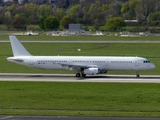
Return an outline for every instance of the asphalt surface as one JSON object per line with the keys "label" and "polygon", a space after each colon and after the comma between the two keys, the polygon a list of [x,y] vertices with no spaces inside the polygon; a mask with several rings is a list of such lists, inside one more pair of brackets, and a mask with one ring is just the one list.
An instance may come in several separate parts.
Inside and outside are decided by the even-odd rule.
{"label": "asphalt surface", "polygon": [[121,117],[75,117],[59,116],[55,117],[57,116],[14,116],[10,115],[6,116],[2,115],[0,116],[0,120],[160,120],[160,118],[133,118],[125,117],[127,118]]}
{"label": "asphalt surface", "polygon": [[160,75],[141,75],[140,78],[136,78],[136,75],[107,75],[89,76],[84,77],[86,78],[81,77],[77,78],[74,74],[17,74],[9,73],[11,74],[5,73],[0,73],[0,81],[29,81],[46,82],[109,82],[130,83],[160,83]]}

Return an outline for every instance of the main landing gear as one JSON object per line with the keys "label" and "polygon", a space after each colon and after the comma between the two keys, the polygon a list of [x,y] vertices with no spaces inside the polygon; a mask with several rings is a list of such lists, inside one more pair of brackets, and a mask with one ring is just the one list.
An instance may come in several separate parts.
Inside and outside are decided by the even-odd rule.
{"label": "main landing gear", "polygon": [[82,77],[80,76],[85,77],[86,77],[86,74],[84,74],[84,68],[80,68],[82,69],[78,70],[78,74],[77,72],[76,77]]}
{"label": "main landing gear", "polygon": [[[86,77],[86,74],[84,74],[84,69],[83,68],[79,71],[78,72],[76,75],[76,77],[82,77],[80,76],[85,77]],[[80,73],[81,70],[81,75]]]}
{"label": "main landing gear", "polygon": [[86,77],[86,74],[82,74],[82,77]]}
{"label": "main landing gear", "polygon": [[81,76],[79,72],[78,74],[77,72],[76,77],[80,77]]}
{"label": "main landing gear", "polygon": [[86,74],[82,73],[83,74],[78,73],[77,72],[76,77],[81,77],[82,74],[82,77],[86,77]]}

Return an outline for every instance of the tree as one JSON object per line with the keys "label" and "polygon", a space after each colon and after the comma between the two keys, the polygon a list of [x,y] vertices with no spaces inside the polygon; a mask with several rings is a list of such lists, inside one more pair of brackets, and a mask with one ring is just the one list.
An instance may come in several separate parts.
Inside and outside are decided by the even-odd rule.
{"label": "tree", "polygon": [[4,23],[3,22],[4,16],[0,15],[0,24]]}
{"label": "tree", "polygon": [[40,16],[48,16],[53,15],[52,6],[50,5],[42,4],[44,5],[40,5],[40,7],[38,7],[37,11],[37,15]]}
{"label": "tree", "polygon": [[65,0],[65,3],[64,8],[68,8],[70,4],[69,1],[70,0]]}
{"label": "tree", "polygon": [[4,24],[9,28],[11,24],[12,20],[12,18],[7,16],[4,16],[3,20],[3,24]]}
{"label": "tree", "polygon": [[89,4],[85,5],[84,9],[85,7],[85,12],[87,13],[88,12],[90,8],[90,4]]}
{"label": "tree", "polygon": [[98,19],[98,20],[101,26],[103,24],[104,26],[105,20],[105,13],[106,12],[102,11],[102,7],[100,2],[97,1],[94,5],[93,2],[90,6],[89,11],[84,15],[83,19],[84,23],[86,23],[92,25],[93,25],[95,20]]}
{"label": "tree", "polygon": [[12,22],[12,26],[15,28],[19,30],[20,29],[25,29],[26,27],[26,22],[25,18],[21,16],[18,14],[16,14]]}
{"label": "tree", "polygon": [[149,14],[149,20],[152,21],[159,21],[160,12],[157,12]]}
{"label": "tree", "polygon": [[136,6],[141,3],[140,0],[130,0],[129,3],[130,12],[131,16],[133,16],[134,20],[136,15],[134,14],[136,13],[135,10]]}
{"label": "tree", "polygon": [[[1,7],[0,5],[0,14],[1,12],[0,17],[0,23],[2,24],[6,24],[6,25],[8,24],[4,22],[8,19],[6,17],[8,16],[5,16],[6,8],[5,7]],[[6,18],[6,19],[5,20],[5,18]]]}
{"label": "tree", "polygon": [[64,16],[66,15],[65,10],[64,8],[58,8],[56,12],[56,16],[60,21],[63,17]]}
{"label": "tree", "polygon": [[143,6],[142,4],[138,4],[138,6],[137,4],[135,10],[136,16],[136,20],[137,18],[138,22],[140,22],[146,19],[146,16],[144,14],[143,9],[142,5]]}
{"label": "tree", "polygon": [[99,30],[100,26],[98,19],[96,19],[93,25],[93,27],[97,30]]}
{"label": "tree", "polygon": [[80,24],[82,23],[83,19],[82,18],[78,18],[76,22]]}
{"label": "tree", "polygon": [[110,6],[107,4],[103,4],[102,6],[102,10],[105,11],[107,11],[108,10]]}
{"label": "tree", "polygon": [[95,13],[100,12],[102,11],[101,3],[97,1],[95,4],[91,4],[90,7],[89,11],[90,13],[97,12]]}
{"label": "tree", "polygon": [[40,18],[39,24],[40,28],[44,30],[45,29],[44,24],[44,20],[46,19],[45,15],[44,17]]}
{"label": "tree", "polygon": [[74,23],[75,22],[73,18],[71,16],[67,15],[65,16],[64,16],[60,22],[60,26],[64,28],[68,28],[70,23]]}
{"label": "tree", "polygon": [[44,21],[44,28],[47,29],[57,29],[58,28],[60,24],[58,18],[54,16],[51,16],[47,17]]}
{"label": "tree", "polygon": [[80,5],[81,4],[78,4],[73,6],[69,9],[68,14],[72,16],[72,15],[76,15],[77,11],[78,12]]}
{"label": "tree", "polygon": [[89,13],[86,13],[83,18],[83,23],[87,25],[92,25],[93,24]]}
{"label": "tree", "polygon": [[120,17],[115,17],[113,18],[109,18],[111,19],[107,20],[105,27],[106,30],[110,30],[113,31],[120,30],[123,26],[124,28],[126,24],[125,24],[124,20]]}
{"label": "tree", "polygon": [[38,6],[35,4],[31,3],[29,4],[25,4],[26,10],[27,8],[30,13],[37,12]]}
{"label": "tree", "polygon": [[131,9],[133,9],[137,6],[136,5],[140,3],[140,0],[130,0],[129,3],[130,10]]}
{"label": "tree", "polygon": [[23,6],[19,6],[14,4],[11,6],[10,6],[7,8],[10,13],[11,11],[11,15],[13,18],[16,14],[23,13],[24,12],[22,8],[23,8]]}
{"label": "tree", "polygon": [[146,17],[147,18],[150,13],[155,13],[153,12],[159,11],[159,3],[160,1],[158,0],[141,0],[141,4],[140,2],[142,10],[141,13],[143,13]]}
{"label": "tree", "polygon": [[113,1],[110,5],[109,11],[113,18],[115,16],[120,16],[121,14],[121,12],[122,4],[116,0],[113,0]]}
{"label": "tree", "polygon": [[37,24],[37,22],[39,19],[37,15],[37,11],[39,6],[35,4],[31,3],[29,4],[25,4],[24,8],[25,6],[25,10],[26,8],[28,12],[28,18],[27,16],[28,20],[27,23],[32,24]]}
{"label": "tree", "polygon": [[121,11],[121,13],[125,13],[128,8],[127,9],[127,4],[125,2],[122,6]]}
{"label": "tree", "polygon": [[12,13],[13,11],[14,9],[15,11],[16,7],[14,3],[13,5],[8,7],[8,11]]}
{"label": "tree", "polygon": [[78,21],[81,22],[78,20],[81,20],[79,19],[83,17],[83,11],[80,10],[80,4],[77,4],[73,6],[68,10],[68,14],[70,17],[70,19],[71,17],[73,21]]}

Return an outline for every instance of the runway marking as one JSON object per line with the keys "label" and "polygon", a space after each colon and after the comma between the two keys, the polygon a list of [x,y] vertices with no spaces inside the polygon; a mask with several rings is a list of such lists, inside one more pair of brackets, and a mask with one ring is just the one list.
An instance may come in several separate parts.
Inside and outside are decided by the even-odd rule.
{"label": "runway marking", "polygon": [[6,116],[2,118],[0,118],[0,120],[3,120],[13,118],[13,116]]}

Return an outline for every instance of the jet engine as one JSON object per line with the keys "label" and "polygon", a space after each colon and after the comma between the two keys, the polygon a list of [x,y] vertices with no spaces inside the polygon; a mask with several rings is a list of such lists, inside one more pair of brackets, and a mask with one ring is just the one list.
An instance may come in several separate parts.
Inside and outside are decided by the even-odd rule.
{"label": "jet engine", "polygon": [[98,72],[98,68],[86,68],[88,69],[84,69],[84,74],[93,75],[100,73]]}

